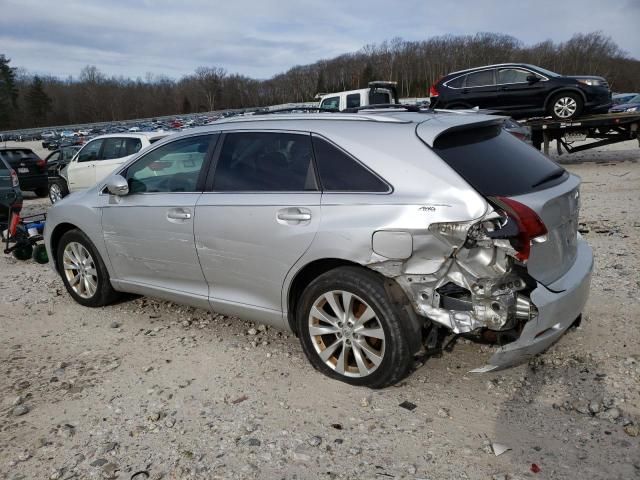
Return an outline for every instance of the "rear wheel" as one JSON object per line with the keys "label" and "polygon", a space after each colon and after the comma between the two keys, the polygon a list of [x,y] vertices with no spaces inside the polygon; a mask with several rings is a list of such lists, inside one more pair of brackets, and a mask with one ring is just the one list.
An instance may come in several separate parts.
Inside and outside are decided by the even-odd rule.
{"label": "rear wheel", "polygon": [[578,117],[582,112],[584,102],[580,94],[572,92],[561,92],[552,98],[549,104],[549,113],[555,120],[569,120]]}
{"label": "rear wheel", "polygon": [[48,195],[51,202],[53,204],[65,197],[69,193],[66,182],[61,179],[54,179],[50,181],[48,191]]}
{"label": "rear wheel", "polygon": [[350,384],[375,388],[381,388],[396,383],[408,374],[413,358],[409,346],[409,320],[406,313],[390,300],[381,276],[356,267],[341,267],[321,275],[306,288],[301,297],[296,316],[298,331],[303,350],[313,366],[330,377]]}
{"label": "rear wheel", "polygon": [[99,254],[90,239],[80,230],[74,229],[63,234],[57,249],[57,266],[67,290],[72,297],[80,304],[90,307],[100,307],[113,303],[120,295],[112,288],[108,272]]}

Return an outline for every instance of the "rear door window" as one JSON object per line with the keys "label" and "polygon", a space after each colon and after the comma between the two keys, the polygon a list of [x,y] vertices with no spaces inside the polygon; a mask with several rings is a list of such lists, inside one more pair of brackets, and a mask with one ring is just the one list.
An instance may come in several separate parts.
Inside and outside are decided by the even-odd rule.
{"label": "rear door window", "polygon": [[468,74],[466,77],[465,87],[471,88],[472,87],[490,86],[495,85],[494,70],[486,70],[482,71]]}
{"label": "rear door window", "polygon": [[309,134],[300,134],[269,132],[238,132],[227,134],[216,166],[213,185],[213,191],[272,192],[297,192],[317,190],[315,174],[313,169],[311,139]]}
{"label": "rear door window", "polygon": [[313,145],[318,171],[323,191],[346,192],[388,192],[391,188],[376,175],[348,154],[329,142],[319,137],[313,136]]}
{"label": "rear door window", "polygon": [[510,196],[519,195],[550,187],[563,181],[567,175],[566,171],[532,147],[505,131],[498,125],[471,129],[443,134],[435,140],[433,149],[440,157],[482,195],[489,196]]}
{"label": "rear door window", "polygon": [[369,96],[369,103],[372,105],[383,104],[387,104],[391,103],[391,96],[389,92],[385,91],[375,90],[371,90]]}

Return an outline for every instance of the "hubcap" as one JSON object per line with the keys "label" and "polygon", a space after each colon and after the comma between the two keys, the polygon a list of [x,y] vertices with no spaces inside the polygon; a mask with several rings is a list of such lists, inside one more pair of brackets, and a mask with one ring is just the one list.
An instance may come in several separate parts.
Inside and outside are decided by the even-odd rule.
{"label": "hubcap", "polygon": [[81,297],[87,299],[93,297],[97,290],[98,282],[97,271],[95,267],[94,261],[88,250],[81,244],[77,242],[71,242],[64,247],[63,258],[63,267],[65,276],[72,290]]}
{"label": "hubcap", "polygon": [[385,335],[382,325],[375,312],[365,301],[352,293],[340,290],[334,290],[324,294],[315,301],[310,312],[308,322],[308,332],[315,350],[324,363],[338,373],[348,377],[362,377],[372,374],[380,365],[384,357],[385,349]]}
{"label": "hubcap", "polygon": [[571,97],[561,97],[555,102],[554,107],[554,112],[558,117],[563,118],[568,118],[572,116],[576,112],[577,106],[577,102]]}
{"label": "hubcap", "polygon": [[52,184],[50,188],[49,193],[50,199],[52,203],[54,203],[62,199],[62,193],[59,185],[55,184]]}

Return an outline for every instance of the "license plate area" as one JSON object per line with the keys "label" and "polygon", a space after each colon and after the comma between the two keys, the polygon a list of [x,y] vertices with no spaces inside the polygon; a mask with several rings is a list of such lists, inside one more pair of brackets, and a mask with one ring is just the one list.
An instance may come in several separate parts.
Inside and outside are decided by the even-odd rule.
{"label": "license plate area", "polygon": [[19,167],[17,170],[18,173],[29,173],[29,168],[23,167]]}

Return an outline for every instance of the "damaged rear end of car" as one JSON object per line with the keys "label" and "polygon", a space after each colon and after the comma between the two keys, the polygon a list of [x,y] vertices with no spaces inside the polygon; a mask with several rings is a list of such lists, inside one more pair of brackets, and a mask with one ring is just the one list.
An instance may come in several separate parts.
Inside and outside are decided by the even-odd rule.
{"label": "damaged rear end of car", "polygon": [[503,131],[500,119],[460,125],[434,133],[433,126],[426,122],[417,126],[416,133],[423,143],[488,202],[486,212],[481,218],[466,221],[432,223],[421,233],[413,235],[413,255],[401,265],[376,264],[369,267],[394,278],[405,292],[417,314],[428,319],[428,324],[461,335],[500,346],[487,365],[474,371],[491,371],[524,362],[549,347],[572,325],[579,321],[588,296],[593,260],[592,250],[577,232],[580,202],[578,177],[572,175],[534,149]]}

